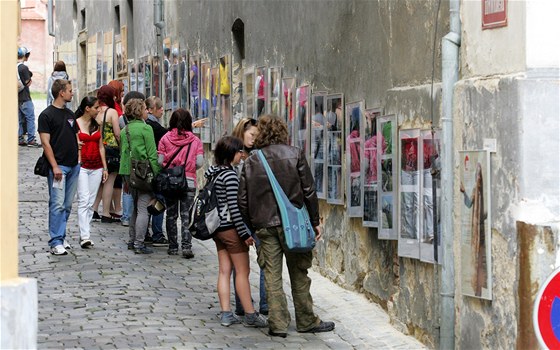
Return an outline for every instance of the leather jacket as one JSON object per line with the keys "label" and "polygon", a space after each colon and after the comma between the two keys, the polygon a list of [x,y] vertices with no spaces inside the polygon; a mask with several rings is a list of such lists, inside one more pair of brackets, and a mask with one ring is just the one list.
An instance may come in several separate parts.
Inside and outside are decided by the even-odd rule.
{"label": "leather jacket", "polygon": [[[305,202],[313,227],[319,226],[318,198],[316,194],[315,183],[309,166],[303,152],[296,147],[281,144],[265,146],[262,150],[277,180],[291,202],[300,209]],[[239,190],[238,194],[239,208],[246,224],[253,230],[281,225],[281,217],[272,188],[265,170],[257,154],[253,152],[250,157],[246,159],[241,173]]]}

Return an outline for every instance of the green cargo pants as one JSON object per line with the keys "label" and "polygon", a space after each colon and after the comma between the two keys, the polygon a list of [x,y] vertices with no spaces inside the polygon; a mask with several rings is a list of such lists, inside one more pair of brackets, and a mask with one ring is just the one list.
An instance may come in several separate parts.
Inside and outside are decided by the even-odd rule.
{"label": "green cargo pants", "polygon": [[269,309],[269,329],[274,332],[287,332],[288,326],[291,320],[283,287],[282,277],[283,255],[285,255],[290,278],[296,321],[296,331],[306,331],[319,325],[320,319],[313,311],[313,302],[310,292],[311,281],[306,270],[312,266],[312,252],[304,253],[291,253],[286,251],[286,245],[283,230],[279,226],[257,230],[256,234],[261,243],[258,252],[258,264],[264,271],[265,285]]}

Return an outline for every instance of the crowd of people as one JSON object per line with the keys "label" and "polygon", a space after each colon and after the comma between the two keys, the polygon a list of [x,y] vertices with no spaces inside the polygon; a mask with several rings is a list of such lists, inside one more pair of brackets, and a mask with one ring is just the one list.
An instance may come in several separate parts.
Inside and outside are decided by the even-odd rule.
{"label": "crowd of people", "polygon": [[[60,74],[51,84],[52,103],[39,115],[38,129],[44,154],[50,165],[48,177],[49,199],[49,244],[52,255],[66,255],[71,248],[66,238],[66,226],[74,198],[77,192],[79,235],[81,249],[93,249],[95,239],[91,233],[92,222],[96,217],[103,224],[120,222],[129,228],[127,248],[138,254],[153,254],[151,246],[167,246],[167,253],[189,259],[194,258],[188,212],[194,200],[198,185],[197,172],[204,164],[203,143],[193,132],[191,111],[179,108],[173,111],[166,129],[160,124],[163,108],[162,100],[133,91],[123,96],[122,82],[114,81],[101,87],[95,96],[84,96],[76,112],[66,107],[73,97],[72,84]],[[249,327],[268,327],[270,336],[286,337],[290,317],[282,284],[282,263],[285,256],[291,283],[298,332],[324,332],[334,330],[334,322],[324,322],[314,313],[307,270],[311,267],[312,253],[291,253],[286,250],[278,207],[264,169],[254,152],[257,148],[263,151],[289,198],[299,206],[306,204],[318,240],[322,237],[319,225],[318,202],[312,175],[302,150],[288,145],[288,131],[284,121],[275,116],[265,115],[258,119],[244,118],[236,126],[232,134],[223,137],[216,143],[212,165],[204,173],[205,181],[214,181],[221,222],[213,237],[218,255],[217,289],[220,308],[220,324],[227,327],[240,322]],[[162,169],[183,166],[188,190],[175,194],[157,193],[152,189],[133,186],[132,173],[139,162],[147,163],[155,177]],[[256,246],[261,275],[259,311],[254,308],[249,283],[250,261],[248,249]],[[236,300],[235,312],[231,310],[230,285],[232,273]],[[156,208],[156,203],[164,203],[165,210]],[[153,235],[147,234],[151,219]],[[178,227],[179,216],[181,221],[180,237]],[[164,217],[166,236],[163,229]]]}

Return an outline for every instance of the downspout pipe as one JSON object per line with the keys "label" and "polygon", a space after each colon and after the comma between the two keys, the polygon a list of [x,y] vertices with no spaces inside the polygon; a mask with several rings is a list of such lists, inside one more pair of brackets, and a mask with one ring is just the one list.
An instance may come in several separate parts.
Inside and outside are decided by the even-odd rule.
{"label": "downspout pipe", "polygon": [[455,290],[454,247],[455,233],[453,228],[454,158],[453,115],[454,100],[453,102],[454,87],[459,78],[459,56],[461,40],[460,5],[460,0],[450,0],[450,31],[442,40],[442,176],[442,249],[441,298],[440,343],[438,348],[447,350],[455,348],[455,307],[454,298]]}

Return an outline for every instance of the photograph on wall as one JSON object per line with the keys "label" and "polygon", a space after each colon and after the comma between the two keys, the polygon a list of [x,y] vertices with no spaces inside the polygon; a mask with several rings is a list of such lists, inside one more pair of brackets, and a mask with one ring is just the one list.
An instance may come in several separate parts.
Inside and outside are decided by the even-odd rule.
{"label": "photograph on wall", "polygon": [[118,75],[126,75],[128,72],[127,61],[128,63],[128,56],[127,35],[127,26],[121,26],[120,38],[121,44],[121,53],[120,57],[121,63],[121,69],[122,70],[118,71]]}
{"label": "photograph on wall", "polygon": [[87,87],[88,93],[93,93],[96,88],[97,80],[96,76],[97,58],[97,35],[93,35],[88,38],[87,45]]}
{"label": "photograph on wall", "polygon": [[200,101],[201,101],[199,122],[200,128],[200,138],[202,142],[207,143],[211,143],[211,131],[209,118],[210,116],[211,103],[210,99],[211,83],[211,67],[209,61],[201,62],[201,67],[200,94],[201,92]]}
{"label": "photograph on wall", "polygon": [[231,103],[232,123],[232,130],[237,124],[245,115],[245,109],[243,97],[243,76],[243,69],[239,55],[231,55],[231,66],[231,92],[230,99]]}
{"label": "photograph on wall", "polygon": [[102,87],[103,83],[103,62],[104,58],[103,54],[104,42],[104,37],[102,32],[97,32],[97,41],[96,39],[97,44],[96,51],[97,49],[96,58],[96,88]]}
{"label": "photograph on wall", "polygon": [[262,115],[263,115],[267,112],[266,107],[266,100],[268,92],[267,66],[256,67],[255,74],[255,85],[254,89],[255,93],[255,103],[256,107],[254,119],[258,119]]}
{"label": "photograph on wall", "polygon": [[310,121],[310,100],[309,102],[310,94],[310,86],[306,84],[298,87],[296,90],[295,102],[296,108],[295,112],[294,129],[293,136],[294,134],[294,140],[293,145],[303,150],[306,157],[309,163],[310,157],[310,133],[309,129]]}
{"label": "photograph on wall", "polygon": [[144,63],[145,59],[146,58],[142,57],[138,59],[137,68],[137,91],[143,94],[145,94],[144,81]]}
{"label": "photograph on wall", "polygon": [[163,94],[164,98],[164,110],[167,111],[172,109],[172,78],[171,55],[171,38],[163,38],[163,57],[161,63],[161,72],[163,80],[162,84],[164,88]]}
{"label": "photograph on wall", "polygon": [[268,76],[269,86],[267,99],[268,103],[267,106],[267,110],[270,114],[280,116],[280,95],[281,91],[280,87],[281,81],[281,67],[270,67]]}
{"label": "photograph on wall", "polygon": [[230,134],[233,129],[232,117],[231,94],[232,85],[231,68],[231,55],[227,54],[220,57],[219,60],[219,98],[221,123],[220,128],[221,132],[218,136],[218,138]]}
{"label": "photograph on wall", "polygon": [[145,96],[148,97],[152,96],[152,60],[150,55],[144,57],[144,88]]}
{"label": "photograph on wall", "polygon": [[211,68],[210,77],[210,101],[211,105],[210,112],[210,125],[211,135],[212,149],[214,149],[216,143],[222,133],[221,126],[221,120],[219,110],[219,68],[217,64]]}
{"label": "photograph on wall", "polygon": [[197,121],[201,118],[200,113],[200,101],[199,97],[200,75],[200,60],[199,55],[191,55],[189,58],[189,80],[190,110],[192,115],[193,121]]}
{"label": "photograph on wall", "polygon": [[326,154],[325,150],[326,146],[326,119],[325,114],[326,92],[315,92],[312,96],[312,105],[311,132],[311,160],[310,165],[312,173],[314,177],[316,187],[317,197],[321,199],[326,199],[326,188],[325,184],[326,160],[325,158]]}
{"label": "photograph on wall", "polygon": [[360,133],[362,124],[364,120],[364,100],[346,104],[346,130],[345,134],[346,138],[346,167],[348,180],[346,184],[347,188],[347,215],[350,217],[363,217],[363,211],[362,200],[363,196],[362,192],[363,186],[363,177],[361,163],[361,157],[363,146],[363,139]]}
{"label": "photograph on wall", "polygon": [[399,130],[399,187],[399,232],[398,255],[402,257],[419,258],[419,240],[421,208],[420,195],[421,184],[420,171],[420,161],[422,158],[422,149],[420,146],[420,129]]}
{"label": "photograph on wall", "polygon": [[[434,129],[432,134],[432,130],[421,130],[421,140],[423,152],[422,170],[421,174],[422,178],[422,214],[421,218],[422,220],[420,238],[420,260],[432,263],[436,262],[441,263],[442,250],[441,239],[441,182],[438,174],[441,172],[441,156],[440,129]],[[433,249],[437,241],[437,250]]]}
{"label": "photograph on wall", "polygon": [[395,199],[396,177],[392,175],[396,173],[396,156],[393,152],[392,141],[396,139],[396,115],[387,115],[385,116],[380,116],[376,118],[378,147],[377,148],[378,160],[378,189],[379,207],[378,211],[379,215],[378,238],[388,240],[397,240],[398,238],[396,227],[397,218],[396,213],[397,209]]}
{"label": "photograph on wall", "polygon": [[361,156],[363,167],[364,178],[363,185],[363,227],[378,227],[379,216],[378,213],[378,172],[378,156],[377,149],[378,143],[381,147],[382,142],[378,142],[377,125],[376,126],[377,119],[382,113],[382,108],[369,108],[364,111],[364,122],[362,124],[364,139],[363,155]]}
{"label": "photograph on wall", "polygon": [[255,71],[254,67],[249,67],[245,69],[243,77],[243,99],[245,107],[245,116],[249,118],[254,118],[254,114],[256,110],[255,107]]}
{"label": "photograph on wall", "polygon": [[179,83],[180,107],[187,110],[189,109],[189,90],[188,92],[189,84],[189,70],[188,61],[187,50],[181,50],[181,56],[179,66]]}
{"label": "photograph on wall", "polygon": [[160,69],[160,57],[158,56],[153,56],[152,59],[152,95],[157,97],[162,98],[161,84]]}
{"label": "photograph on wall", "polygon": [[344,184],[342,168],[342,153],[344,145],[343,130],[344,132],[344,98],[343,94],[331,94],[326,96],[326,105],[325,109],[326,113],[327,141],[326,149],[327,153],[327,203],[340,205],[344,205]]}
{"label": "photograph on wall", "polygon": [[102,85],[106,85],[109,81],[113,80],[113,30],[104,33],[103,65],[102,80]]}
{"label": "photograph on wall", "polygon": [[295,90],[295,78],[287,77],[282,79],[282,90],[283,92],[281,96],[282,101],[281,103],[280,116],[286,121],[288,128],[288,143],[292,146],[293,134],[293,98]]}
{"label": "photograph on wall", "polygon": [[170,69],[171,81],[171,108],[173,111],[179,108],[179,104],[180,102],[179,98],[180,92],[179,87],[180,89],[180,55],[179,44],[176,40],[172,45],[170,61],[171,65]]}
{"label": "photograph on wall", "polygon": [[492,296],[491,240],[491,214],[490,191],[491,187],[490,178],[490,160],[489,151],[459,151],[459,195],[461,199],[460,210],[461,242],[461,288],[464,295],[491,300]]}
{"label": "photograph on wall", "polygon": [[135,60],[129,60],[128,64],[129,70],[128,77],[129,75],[130,87],[130,91],[138,91],[137,86],[137,66],[134,61]]}
{"label": "photograph on wall", "polygon": [[124,76],[118,79],[118,80],[122,81],[123,85],[123,92],[125,96],[130,90],[129,89],[129,80],[127,76]]}

